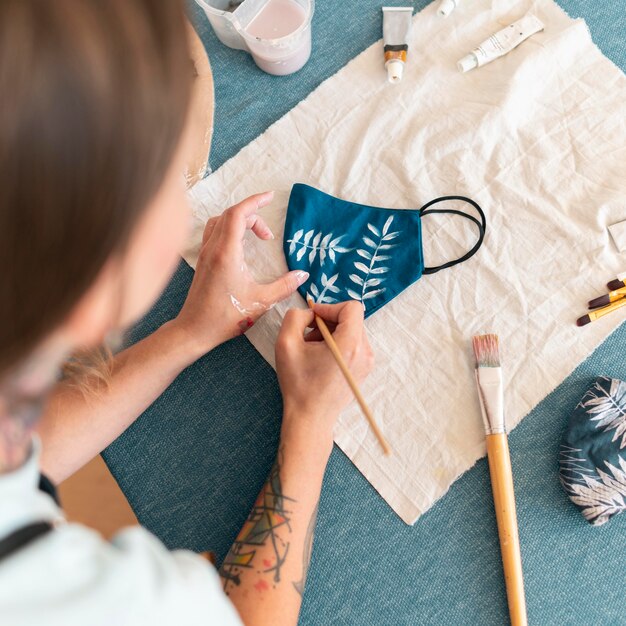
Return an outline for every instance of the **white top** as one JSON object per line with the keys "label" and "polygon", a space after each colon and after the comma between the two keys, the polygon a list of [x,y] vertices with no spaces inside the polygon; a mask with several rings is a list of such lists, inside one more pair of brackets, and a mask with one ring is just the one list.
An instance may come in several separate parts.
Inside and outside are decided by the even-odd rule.
{"label": "white top", "polygon": [[12,473],[0,476],[0,540],[24,526],[37,521],[52,521],[57,527],[0,561],[0,623],[13,626],[79,626],[174,625],[178,626],[199,625],[241,626],[241,621],[234,607],[222,591],[219,576],[213,567],[201,557],[191,552],[180,550],[171,552],[155,537],[140,527],[125,528],[108,543],[96,532],[80,525],[65,522],[63,514],[51,497],[38,489],[40,443],[35,439],[32,453],[24,465]]}

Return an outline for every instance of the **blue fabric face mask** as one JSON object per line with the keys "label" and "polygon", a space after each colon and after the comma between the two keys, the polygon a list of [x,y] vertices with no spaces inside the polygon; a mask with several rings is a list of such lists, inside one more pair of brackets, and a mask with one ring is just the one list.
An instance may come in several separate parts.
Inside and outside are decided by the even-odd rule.
{"label": "blue fabric face mask", "polygon": [[[446,196],[432,200],[419,209],[407,210],[384,209],[357,204],[339,199],[303,184],[295,184],[292,189],[288,206],[283,244],[285,256],[290,270],[300,269],[309,272],[309,279],[298,289],[305,300],[309,294],[318,303],[333,303],[352,299],[364,302],[366,318],[426,274],[432,274],[467,260],[476,253],[482,244],[486,229],[486,217],[477,202],[462,196]],[[454,214],[465,217],[476,225],[478,230],[478,242],[463,257],[436,267],[424,267],[421,217],[438,213]],[[460,200],[471,204],[480,216],[480,221],[471,215],[452,209],[433,209],[432,205],[449,200]]]}

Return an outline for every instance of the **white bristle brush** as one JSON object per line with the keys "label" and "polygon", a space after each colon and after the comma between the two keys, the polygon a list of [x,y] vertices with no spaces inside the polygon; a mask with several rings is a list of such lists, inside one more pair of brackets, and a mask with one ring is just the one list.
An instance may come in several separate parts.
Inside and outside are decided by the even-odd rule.
{"label": "white bristle brush", "polygon": [[511,464],[504,415],[503,388],[503,380],[499,354],[498,336],[491,334],[472,337],[472,342],[477,364],[476,375],[480,405],[485,428],[488,458],[506,587],[510,618],[512,626],[527,626],[527,618],[522,567]]}

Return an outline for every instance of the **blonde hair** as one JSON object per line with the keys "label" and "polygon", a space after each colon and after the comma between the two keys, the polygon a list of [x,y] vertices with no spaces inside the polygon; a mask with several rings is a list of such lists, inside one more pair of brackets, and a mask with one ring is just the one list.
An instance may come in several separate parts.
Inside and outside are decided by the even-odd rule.
{"label": "blonde hair", "polygon": [[96,397],[108,391],[113,376],[114,362],[112,350],[105,345],[98,348],[81,351],[75,354],[62,365],[63,382],[81,391],[85,397]]}

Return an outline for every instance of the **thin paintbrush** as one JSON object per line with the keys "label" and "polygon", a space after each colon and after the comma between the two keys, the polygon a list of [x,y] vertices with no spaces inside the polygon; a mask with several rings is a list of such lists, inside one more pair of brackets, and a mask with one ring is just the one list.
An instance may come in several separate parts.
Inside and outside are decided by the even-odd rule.
{"label": "thin paintbrush", "polygon": [[[333,355],[337,363],[353,393],[362,411],[369,423],[382,448],[385,455],[390,454],[390,448],[386,440],[375,421],[371,412],[361,393],[359,388],[346,363],[324,320],[318,315],[314,313],[317,326],[328,347]],[[312,299],[308,298],[307,303],[310,309],[314,311],[314,303]]]}
{"label": "thin paintbrush", "polygon": [[473,347],[477,362],[476,377],[481,410],[486,433],[486,441],[494,504],[495,508],[510,616],[512,626],[526,626],[527,619],[522,567],[511,463],[504,417],[503,382],[497,335],[491,334],[473,337]]}
{"label": "thin paintbrush", "polygon": [[588,302],[589,309],[594,309],[606,306],[616,301],[623,299],[626,295],[626,287],[622,287],[614,290],[609,291],[609,293],[598,297]]}
{"label": "thin paintbrush", "polygon": [[576,322],[577,326],[583,326],[604,316],[626,305],[626,298],[623,297],[605,306],[591,310],[585,315],[579,318]]}
{"label": "thin paintbrush", "polygon": [[607,284],[607,288],[611,291],[618,290],[618,289],[626,287],[626,284],[623,279],[626,277],[622,274],[623,275],[619,275],[623,278],[619,278],[609,281]]}

